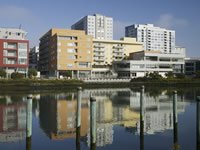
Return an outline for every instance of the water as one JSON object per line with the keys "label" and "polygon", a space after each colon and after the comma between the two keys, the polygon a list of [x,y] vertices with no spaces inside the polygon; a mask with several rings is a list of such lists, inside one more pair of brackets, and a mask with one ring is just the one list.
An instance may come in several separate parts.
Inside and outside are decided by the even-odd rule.
{"label": "water", "polygon": [[144,121],[143,129],[140,117],[140,89],[135,89],[123,88],[121,89],[87,89],[83,90],[81,98],[81,111],[80,132],[76,129],[77,123],[77,94],[76,90],[72,92],[52,93],[47,93],[33,94],[33,100],[26,101],[28,94],[0,94],[0,150],[41,150],[45,149],[50,150],[62,150],[66,149],[75,150],[89,150],[92,138],[90,138],[90,108],[91,104],[89,99],[92,95],[96,100],[96,143],[93,148],[100,150],[127,150],[131,149],[140,150],[168,150],[172,149],[191,150],[197,149],[197,102],[196,98],[200,90],[191,88],[186,90],[179,88],[177,96],[177,130],[174,130],[173,119],[173,90],[169,89],[149,88],[144,94],[143,108],[142,117]]}

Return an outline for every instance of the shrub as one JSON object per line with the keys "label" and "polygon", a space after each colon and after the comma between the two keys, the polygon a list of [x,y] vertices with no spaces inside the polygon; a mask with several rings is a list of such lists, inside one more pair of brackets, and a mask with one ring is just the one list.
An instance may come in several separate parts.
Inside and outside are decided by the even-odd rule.
{"label": "shrub", "polygon": [[197,72],[196,70],[195,76],[196,78],[200,78],[200,70],[198,70]]}
{"label": "shrub", "polygon": [[171,72],[168,72],[164,75],[169,79],[174,78],[174,76],[173,72],[169,71]]}
{"label": "shrub", "polygon": [[25,76],[23,74],[16,72],[14,72],[11,74],[11,78],[14,79],[21,79]]}
{"label": "shrub", "polygon": [[28,77],[31,78],[37,76],[37,70],[35,69],[29,69],[28,72]]}
{"label": "shrub", "polygon": [[149,73],[148,78],[155,80],[154,79],[156,80],[157,79],[162,79],[162,76],[157,72],[152,72],[154,73]]}
{"label": "shrub", "polygon": [[64,77],[68,77],[72,78],[72,71],[70,70],[68,70],[64,72],[63,75]]}
{"label": "shrub", "polygon": [[176,73],[176,78],[181,79],[185,79],[185,74],[181,73],[177,74]]}
{"label": "shrub", "polygon": [[1,78],[5,78],[6,77],[6,73],[5,70],[1,69],[0,70],[0,76]]}

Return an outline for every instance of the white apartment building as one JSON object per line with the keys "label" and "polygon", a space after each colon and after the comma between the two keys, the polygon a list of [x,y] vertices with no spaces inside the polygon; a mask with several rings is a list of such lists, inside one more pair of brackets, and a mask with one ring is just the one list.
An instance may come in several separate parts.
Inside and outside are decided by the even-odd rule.
{"label": "white apartment building", "polygon": [[129,26],[125,27],[125,36],[128,37],[133,37],[137,38],[137,41],[143,43],[143,46],[144,50],[148,50],[149,51],[154,50],[158,50],[164,53],[173,53],[173,52],[175,49],[175,31],[173,30],[168,30],[164,28],[156,27],[152,24],[136,24]]}
{"label": "white apartment building", "polygon": [[130,54],[130,60],[117,61],[113,64],[115,72],[117,72],[119,78],[132,78],[143,77],[148,73],[158,72],[160,75],[164,76],[168,72],[172,72],[176,74],[184,73],[184,66],[185,62],[184,60],[185,56],[185,52],[184,49],[179,49],[182,50],[178,53],[163,53],[159,51],[143,51],[137,52]]}
{"label": "white apartment building", "polygon": [[87,35],[91,35],[96,39],[109,39],[109,40],[113,39],[113,18],[104,16],[99,14],[95,14],[93,15],[89,15],[84,17],[70,27],[73,29],[78,30],[83,30],[85,31]]}

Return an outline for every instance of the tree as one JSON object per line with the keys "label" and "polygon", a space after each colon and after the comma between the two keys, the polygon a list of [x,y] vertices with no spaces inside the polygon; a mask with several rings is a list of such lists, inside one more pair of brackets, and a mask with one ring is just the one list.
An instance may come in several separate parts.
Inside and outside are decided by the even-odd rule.
{"label": "tree", "polygon": [[21,79],[25,76],[23,74],[16,72],[14,72],[11,74],[11,78],[14,79]]}
{"label": "tree", "polygon": [[167,72],[165,75],[168,79],[171,78],[175,77],[174,76],[173,72],[169,71],[171,72]]}
{"label": "tree", "polygon": [[70,70],[68,70],[64,72],[63,75],[63,76],[72,78],[72,71]]}
{"label": "tree", "polygon": [[197,70],[195,74],[196,78],[200,78],[200,70],[198,70],[198,72]]}
{"label": "tree", "polygon": [[1,78],[5,78],[6,76],[6,71],[2,69],[0,69],[0,76]]}
{"label": "tree", "polygon": [[35,69],[30,69],[29,68],[28,73],[29,78],[36,77],[37,75],[37,70]]}

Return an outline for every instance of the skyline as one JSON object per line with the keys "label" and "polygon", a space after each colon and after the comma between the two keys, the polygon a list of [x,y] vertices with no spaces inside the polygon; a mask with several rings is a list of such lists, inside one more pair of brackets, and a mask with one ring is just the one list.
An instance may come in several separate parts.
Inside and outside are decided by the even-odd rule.
{"label": "skyline", "polygon": [[114,23],[114,39],[118,39],[124,36],[125,32],[125,26],[136,24],[148,24],[146,23],[154,24],[157,26],[166,28],[167,29],[171,29],[176,31],[176,45],[186,47],[187,51],[187,56],[200,56],[200,52],[198,50],[198,36],[200,33],[199,27],[200,23],[200,20],[197,19],[200,13],[198,7],[200,3],[196,0],[193,0],[193,2],[184,0],[181,1],[179,0],[169,4],[169,1],[165,1],[155,0],[153,4],[147,0],[140,1],[124,0],[125,1],[119,0],[118,1],[110,0],[109,2],[105,0],[97,1],[98,0],[93,1],[87,0],[83,1],[77,0],[72,1],[72,0],[67,1],[61,0],[54,2],[49,3],[49,1],[45,0],[41,3],[37,0],[33,2],[26,2],[22,0],[18,0],[14,2],[11,0],[3,0],[0,7],[0,20],[1,27],[13,27],[17,28],[21,25],[23,29],[28,32],[28,38],[30,41],[30,46],[33,47],[39,43],[39,38],[51,28],[66,28],[70,29],[71,25],[77,21],[81,18],[87,15],[91,15],[96,13],[104,15],[109,17],[113,17]]}

